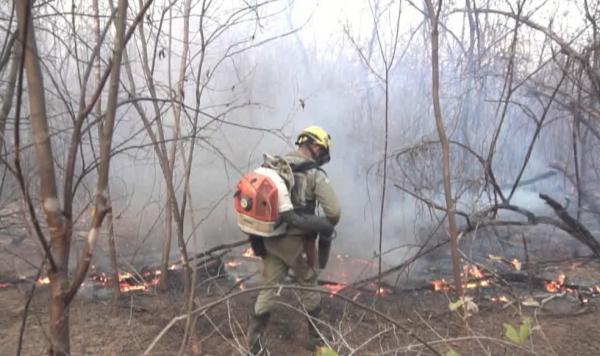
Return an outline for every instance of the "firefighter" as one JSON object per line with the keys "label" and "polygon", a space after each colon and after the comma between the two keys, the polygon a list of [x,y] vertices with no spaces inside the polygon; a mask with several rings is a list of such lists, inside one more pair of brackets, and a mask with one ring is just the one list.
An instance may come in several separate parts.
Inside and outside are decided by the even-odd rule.
{"label": "firefighter", "polygon": [[[296,142],[297,150],[284,156],[291,166],[315,162],[314,168],[294,173],[295,184],[291,192],[291,198],[294,210],[302,214],[316,215],[318,204],[329,222],[334,225],[338,223],[342,212],[331,184],[321,166],[330,161],[331,136],[324,130],[316,126],[309,126],[298,135]],[[292,226],[288,228],[284,236],[263,239],[265,252],[262,257],[263,265],[263,278],[265,286],[280,284],[291,269],[295,283],[301,286],[316,287],[318,275],[315,264],[315,243],[317,235],[307,230]],[[260,354],[264,348],[261,338],[266,328],[277,297],[277,291],[273,289],[265,289],[258,294],[247,332],[248,343],[251,354]],[[321,310],[320,303],[320,292],[297,291],[309,316],[307,319],[308,325],[309,347],[314,349],[323,345],[321,338],[314,325],[314,318],[318,318]],[[320,267],[324,269],[329,251],[328,247],[335,234],[329,236],[319,235],[319,255]]]}

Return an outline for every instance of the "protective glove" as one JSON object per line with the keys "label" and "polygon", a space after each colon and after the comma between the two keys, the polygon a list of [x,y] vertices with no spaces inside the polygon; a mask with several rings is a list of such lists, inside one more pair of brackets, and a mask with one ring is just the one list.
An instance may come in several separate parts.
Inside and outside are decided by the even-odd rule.
{"label": "protective glove", "polygon": [[328,263],[332,242],[336,238],[336,234],[335,229],[331,234],[327,235],[321,234],[319,235],[318,246],[318,264],[320,269],[324,269]]}
{"label": "protective glove", "polygon": [[335,240],[337,236],[337,232],[332,228],[330,233],[328,233],[324,232],[319,234],[319,242],[326,242],[330,243],[334,240]]}
{"label": "protective glove", "polygon": [[254,255],[258,257],[265,257],[267,253],[263,238],[259,236],[251,235],[249,235],[249,239]]}

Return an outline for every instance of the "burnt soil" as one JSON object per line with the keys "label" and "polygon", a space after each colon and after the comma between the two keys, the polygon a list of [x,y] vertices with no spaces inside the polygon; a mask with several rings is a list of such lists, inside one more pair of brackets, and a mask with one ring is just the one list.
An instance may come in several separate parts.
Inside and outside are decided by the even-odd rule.
{"label": "burnt soil", "polygon": [[[592,298],[584,305],[569,294],[561,296],[555,295],[541,307],[527,307],[517,303],[497,303],[489,299],[506,291],[497,288],[477,289],[468,291],[480,309],[465,321],[448,308],[451,294],[435,292],[428,287],[399,290],[377,297],[364,291],[348,290],[342,293],[362,304],[380,311],[406,329],[426,340],[443,356],[452,349],[463,355],[553,355],[600,355],[599,299]],[[173,318],[182,314],[181,293],[174,290],[160,295],[154,291],[131,293],[123,296],[114,308],[105,292],[81,293],[72,306],[70,314],[72,355],[141,355],[163,329]],[[427,355],[433,353],[426,349],[412,336],[373,313],[341,299],[324,296],[323,301],[323,313],[320,328],[338,354],[374,355],[401,354]],[[256,292],[227,299],[196,319],[190,342],[184,355],[225,355],[244,354],[244,334],[248,317]],[[305,318],[297,309],[296,299],[292,292],[283,290],[281,303],[273,314],[267,333],[267,343],[271,355],[312,355],[305,345],[307,334]],[[19,284],[0,289],[0,355],[15,355],[26,294],[32,284]],[[45,287],[38,287],[30,307],[24,336],[23,355],[41,355],[47,352],[47,291]],[[234,286],[234,282],[224,277],[204,282],[198,290],[197,305],[202,306],[218,300]],[[153,355],[176,355],[184,333],[185,321],[178,321],[162,337],[149,354]],[[531,318],[532,336],[519,346],[505,338],[504,323],[518,327],[524,317]],[[536,291],[534,295],[538,301],[548,297],[547,293]],[[528,288],[517,283],[512,286],[513,290],[523,291]]]}

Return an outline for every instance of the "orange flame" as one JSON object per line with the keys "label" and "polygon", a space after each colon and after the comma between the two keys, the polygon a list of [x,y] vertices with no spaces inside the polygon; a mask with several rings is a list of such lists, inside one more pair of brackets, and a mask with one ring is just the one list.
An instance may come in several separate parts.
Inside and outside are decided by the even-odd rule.
{"label": "orange flame", "polygon": [[343,285],[344,284],[324,284],[323,287],[331,291],[330,296],[331,297],[332,297],[347,286]]}
{"label": "orange flame", "polygon": [[483,278],[484,276],[483,272],[481,270],[478,266],[474,265],[467,265],[464,267],[465,273],[463,273],[467,276],[473,277],[476,278]]}
{"label": "orange flame", "polygon": [[118,276],[119,282],[122,282],[128,279],[133,278],[133,275],[131,273],[127,272],[119,272]]}
{"label": "orange flame", "polygon": [[380,296],[384,296],[385,295],[390,294],[391,291],[389,289],[382,287],[381,287],[377,289],[376,294],[376,295]]}
{"label": "orange flame", "polygon": [[252,258],[256,258],[253,251],[251,247],[245,248],[242,254],[243,257]]}
{"label": "orange flame", "polygon": [[242,281],[242,278],[238,277],[235,277],[235,282],[238,283],[239,283],[239,289],[241,290],[245,290],[246,288],[246,287]]}
{"label": "orange flame", "polygon": [[240,267],[241,263],[240,261],[232,260],[233,261],[228,261],[224,263],[225,267],[232,268]]}
{"label": "orange flame", "polygon": [[545,288],[548,292],[552,293],[556,293],[560,291],[561,289],[561,285],[555,281],[545,281],[544,284],[545,284]]}
{"label": "orange flame", "polygon": [[448,291],[450,288],[449,284],[443,278],[441,279],[432,281],[431,283],[432,283],[434,290],[435,291]]}
{"label": "orange flame", "polygon": [[[556,293],[566,289],[564,287],[565,280],[566,282],[566,277],[564,273],[560,273],[557,277],[557,279],[556,280],[548,281],[544,281],[545,288],[548,292],[552,293]],[[569,291],[568,288],[565,290]]]}
{"label": "orange flame", "polygon": [[486,276],[481,268],[473,264],[469,264],[464,267],[464,275],[468,278],[473,278],[477,280],[475,281],[467,282],[464,284],[464,288],[469,289],[474,289],[480,287],[487,287],[491,285],[491,281]]}
{"label": "orange flame", "polygon": [[108,275],[107,277],[105,273],[99,273],[93,272],[95,273],[90,274],[90,279],[93,281],[103,285],[107,285],[109,281]]}
{"label": "orange flame", "polygon": [[464,284],[464,288],[469,289],[474,289],[478,287],[480,285],[476,282],[468,282]]}
{"label": "orange flame", "polygon": [[511,300],[507,297],[508,296],[502,295],[496,298],[495,296],[489,299],[493,302],[507,303]]}
{"label": "orange flame", "polygon": [[119,283],[119,288],[121,292],[125,293],[133,291],[148,291],[149,289],[148,285],[144,284],[137,285],[133,285],[125,283]]}
{"label": "orange flame", "polygon": [[512,266],[515,270],[520,271],[522,266],[522,263],[517,259],[515,258],[510,261],[509,261]]}
{"label": "orange flame", "polygon": [[45,285],[50,283],[50,281],[49,277],[41,277],[37,280],[37,284],[41,285]]}
{"label": "orange flame", "polygon": [[[466,280],[463,284],[463,288],[468,289],[473,289],[481,287],[489,287],[491,284],[491,279],[487,277],[482,269],[476,265],[468,264],[463,267],[463,271],[462,275]],[[434,291],[439,291],[444,292],[449,291],[452,287],[446,280],[442,278],[442,279],[431,281]]]}

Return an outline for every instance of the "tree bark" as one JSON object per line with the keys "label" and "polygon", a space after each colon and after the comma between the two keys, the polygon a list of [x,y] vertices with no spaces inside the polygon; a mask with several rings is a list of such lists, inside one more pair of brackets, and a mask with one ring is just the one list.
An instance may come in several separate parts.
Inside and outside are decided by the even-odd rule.
{"label": "tree bark", "polygon": [[[174,139],[171,147],[169,161],[170,162],[169,171],[171,186],[170,192],[173,196],[175,192],[173,183],[177,146],[181,133],[181,114],[184,97],[184,87],[187,68],[189,48],[189,17],[191,10],[191,0],[186,0],[184,7],[184,12],[183,16],[184,20],[183,33],[183,51],[180,63],[180,71],[176,91],[174,106],[175,126]],[[191,274],[188,258],[186,243],[183,235],[184,231],[185,206],[186,198],[186,187],[184,187],[181,208],[180,212],[174,211],[174,215],[176,222],[176,230],[180,259],[183,267],[184,295],[189,298],[192,287]],[[179,206],[173,203],[172,208],[179,211]],[[185,177],[189,185],[189,176]],[[192,140],[192,148],[195,142]],[[170,202],[175,203],[174,198]],[[189,168],[191,172],[191,161]]]}
{"label": "tree bark", "polygon": [[439,0],[438,7],[436,10],[431,0],[425,0],[431,26],[431,44],[432,86],[432,97],[437,130],[442,147],[443,159],[443,181],[449,228],[451,253],[456,292],[459,298],[463,297],[463,292],[461,276],[460,256],[458,250],[458,236],[455,217],[455,209],[452,195],[450,165],[449,150],[449,142],[445,130],[441,109],[439,90],[439,37],[438,26],[439,16],[443,0]]}
{"label": "tree bark", "polygon": [[14,47],[14,52],[13,59],[10,70],[7,80],[7,86],[2,104],[0,111],[0,156],[2,153],[5,142],[5,132],[7,121],[8,114],[11,110],[15,91],[15,87],[20,66],[19,65],[21,61],[20,56],[16,54],[19,52],[18,47]]}
{"label": "tree bark", "polygon": [[124,37],[126,24],[128,0],[119,0],[118,7],[118,12],[116,24],[116,36],[113,51],[113,64],[110,76],[110,81],[105,120],[102,126],[103,130],[100,139],[100,161],[98,171],[98,177],[96,191],[96,198],[94,214],[92,221],[92,225],[88,234],[86,244],[80,260],[79,265],[68,292],[66,296],[66,302],[69,303],[75,295],[87,273],[92,258],[94,246],[100,230],[103,221],[106,215],[110,210],[108,195],[109,173],[113,132],[116,113],[117,103],[120,81],[120,75],[121,61],[125,43]]}
{"label": "tree bark", "polygon": [[64,295],[68,280],[68,262],[69,246],[67,237],[65,233],[65,225],[58,199],[56,177],[55,178],[53,154],[47,121],[43,77],[39,60],[31,12],[31,3],[27,1],[18,1],[16,5],[18,26],[20,43],[23,47],[24,67],[27,76],[32,136],[37,163],[37,170],[40,187],[40,192],[43,203],[43,209],[50,234],[52,257],[55,262],[55,266],[49,269],[48,274],[50,281],[50,355],[66,355],[70,354],[69,336],[68,309],[64,301]]}
{"label": "tree bark", "polygon": [[[113,297],[112,302],[115,307],[120,295],[119,276],[115,240],[113,217],[112,210],[107,215],[108,223],[107,229],[108,235],[108,245],[109,255],[112,277],[109,279],[111,288],[113,289]],[[100,21],[98,0],[93,0],[94,21],[96,44],[96,46],[100,46],[102,41],[100,26]],[[102,72],[101,71],[101,62],[99,56],[96,57],[95,70],[95,77],[96,85],[101,85]],[[96,104],[95,112],[97,118],[101,118],[102,114],[101,99],[99,98]],[[100,138],[102,134],[103,125],[98,125],[98,134]],[[110,197],[110,189],[107,189],[107,194],[110,206],[112,205]],[[114,310],[118,310],[116,307]]]}

